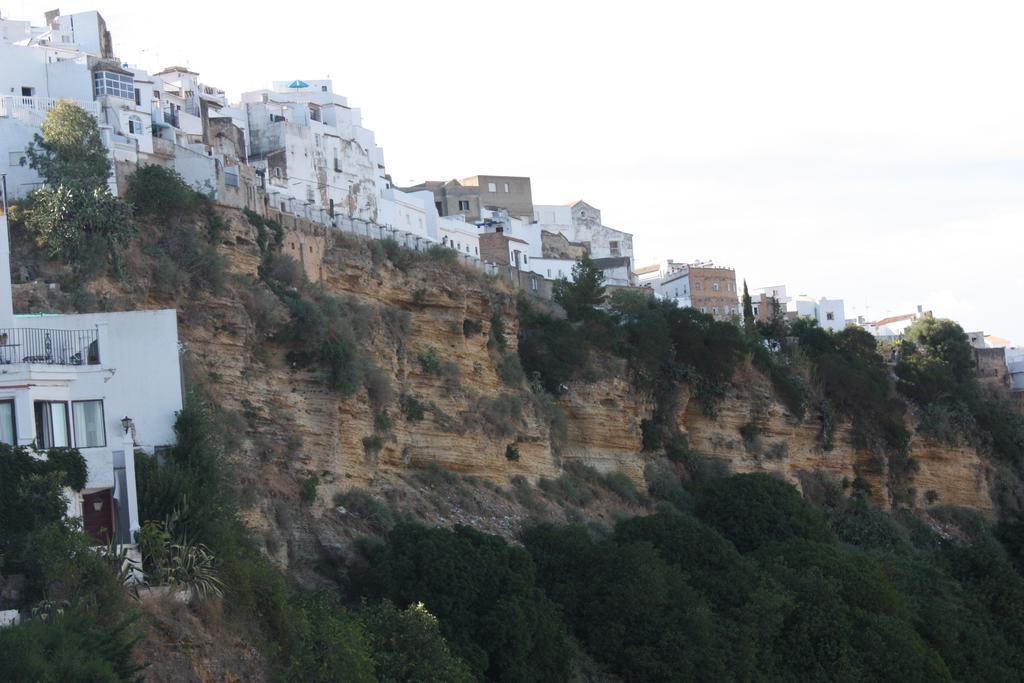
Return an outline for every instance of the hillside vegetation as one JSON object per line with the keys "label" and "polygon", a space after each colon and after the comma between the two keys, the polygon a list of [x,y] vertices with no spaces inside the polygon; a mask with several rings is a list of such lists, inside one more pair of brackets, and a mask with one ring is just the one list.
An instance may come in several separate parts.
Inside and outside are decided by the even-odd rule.
{"label": "hillside vegetation", "polygon": [[[65,517],[60,490],[84,485],[80,454],[63,450],[40,462],[22,449],[0,448],[0,571],[27,577],[18,604],[34,616],[0,632],[0,660],[12,680],[103,680],[217,678],[330,681],[1020,680],[1024,671],[1024,421],[1001,397],[977,383],[964,330],[949,321],[925,321],[911,330],[891,367],[863,329],[830,333],[802,321],[740,326],[630,292],[605,293],[599,272],[585,258],[576,267],[576,284],[559,283],[556,306],[514,294],[501,283],[462,268],[445,249],[414,253],[396,244],[332,236],[329,277],[315,282],[285,251],[285,227],[256,214],[224,213],[166,169],[146,166],[134,175],[125,202],[104,194],[93,154],[80,165],[52,143],[49,186],[15,210],[14,247],[26,272],[60,284],[57,289],[23,288],[28,307],[78,311],[163,304],[179,308],[190,396],[176,423],[177,444],[163,459],[137,454],[143,576],[150,585],[189,593],[188,605],[131,588],[117,554],[90,552],[79,525]],[[767,473],[730,474],[724,463],[693,451],[680,410],[691,396],[712,422],[747,370],[764,379],[793,424],[813,423],[823,460],[847,437],[886,471],[887,510],[867,480],[807,472],[800,489]],[[597,386],[619,373],[643,410],[632,458],[643,477],[593,469],[571,446],[580,387]],[[971,447],[992,464],[996,518],[921,501],[914,489],[914,436]],[[754,409],[737,436],[749,451],[768,450]],[[83,215],[93,205],[116,207],[54,233],[57,206],[63,215]],[[69,126],[88,150],[88,121],[70,115],[59,127],[65,146]],[[475,462],[503,476],[485,479],[451,471]],[[315,451],[324,443],[354,443],[359,455]],[[303,444],[294,423],[319,410],[330,416],[312,420]],[[398,307],[383,295],[384,284],[406,297]],[[311,432],[331,429],[339,437],[312,442]]]}

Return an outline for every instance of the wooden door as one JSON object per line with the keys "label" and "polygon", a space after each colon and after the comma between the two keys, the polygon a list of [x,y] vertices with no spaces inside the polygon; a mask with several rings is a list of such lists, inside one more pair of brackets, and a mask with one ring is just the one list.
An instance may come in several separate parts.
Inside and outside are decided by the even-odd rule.
{"label": "wooden door", "polygon": [[83,522],[85,530],[97,543],[107,545],[112,537],[114,530],[114,517],[112,489],[104,489],[100,491],[83,495]]}

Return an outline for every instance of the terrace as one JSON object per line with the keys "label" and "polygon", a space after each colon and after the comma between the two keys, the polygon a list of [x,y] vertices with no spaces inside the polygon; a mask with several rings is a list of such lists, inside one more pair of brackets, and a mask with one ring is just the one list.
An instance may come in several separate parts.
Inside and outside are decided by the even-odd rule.
{"label": "terrace", "polygon": [[24,363],[68,366],[87,365],[96,365],[100,364],[98,336],[97,329],[86,330],[40,329],[34,328],[0,328],[0,365],[20,364]]}

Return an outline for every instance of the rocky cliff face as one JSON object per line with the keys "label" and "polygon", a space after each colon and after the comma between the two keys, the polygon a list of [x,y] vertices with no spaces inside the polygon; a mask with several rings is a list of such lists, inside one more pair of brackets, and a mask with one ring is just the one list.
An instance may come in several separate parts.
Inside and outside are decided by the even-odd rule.
{"label": "rocky cliff face", "polygon": [[811,412],[802,420],[797,420],[774,398],[768,380],[748,366],[739,375],[713,418],[704,414],[703,407],[695,401],[685,401],[679,416],[680,423],[688,433],[690,446],[697,453],[725,461],[733,472],[765,471],[781,474],[799,487],[805,474],[821,473],[835,481],[850,483],[858,477],[867,482],[876,502],[883,507],[903,504],[918,507],[937,505],[970,507],[987,514],[994,512],[989,490],[991,475],[988,464],[974,448],[956,447],[931,443],[915,434],[910,446],[911,467],[906,474],[899,476],[892,472],[887,459],[878,454],[855,448],[849,424],[840,420],[834,431],[831,448],[826,450],[822,445],[820,416]]}
{"label": "rocky cliff face", "polygon": [[[649,455],[641,452],[641,421],[651,413],[651,401],[631,388],[624,365],[610,361],[604,380],[571,386],[558,402],[567,419],[566,441],[553,448],[550,422],[523,381],[502,381],[500,367],[506,353],[515,355],[517,327],[514,292],[470,269],[425,259],[403,270],[371,254],[368,241],[310,230],[285,233],[284,251],[300,257],[305,271],[329,293],[349,298],[370,318],[367,337],[360,341],[391,387],[375,407],[364,388],[349,397],[329,389],[320,370],[293,368],[286,359],[287,348],[276,340],[289,314],[257,278],[261,259],[254,230],[241,215],[229,212],[230,230],[221,249],[231,273],[221,293],[201,292],[174,301],[139,287],[125,292],[112,283],[100,287],[107,299],[128,306],[177,306],[180,332],[192,376],[215,396],[224,410],[225,428],[235,441],[232,453],[247,495],[247,522],[265,538],[269,551],[282,562],[316,558],[325,548],[343,544],[333,497],[356,484],[391,491],[415,489],[408,476],[430,464],[504,486],[517,474],[531,480],[559,475],[565,462],[578,461],[604,471],[619,470],[641,484]],[[988,464],[973,450],[928,444],[915,437],[911,451],[918,469],[895,481],[884,459],[852,447],[848,427],[839,424],[831,450],[820,447],[820,422],[812,415],[799,422],[786,412],[760,374],[746,367],[711,419],[695,401],[682,401],[679,420],[695,452],[725,461],[735,472],[774,471],[799,485],[802,474],[822,472],[838,481],[863,478],[880,504],[906,501],[918,505],[962,505],[991,512]],[[505,352],[489,343],[494,313],[504,322]],[[27,284],[20,288],[19,311],[46,294]],[[300,484],[316,477],[316,501],[299,504]],[[422,419],[405,414],[410,398],[422,409]]]}

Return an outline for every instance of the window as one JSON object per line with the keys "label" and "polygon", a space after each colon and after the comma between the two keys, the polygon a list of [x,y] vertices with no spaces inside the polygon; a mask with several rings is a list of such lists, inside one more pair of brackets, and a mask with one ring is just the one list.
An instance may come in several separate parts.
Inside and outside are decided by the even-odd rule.
{"label": "window", "polygon": [[488,183],[488,191],[492,193],[496,193],[497,191],[496,184],[494,183]]}
{"label": "window", "polygon": [[467,200],[458,200],[458,210],[463,211],[468,211],[470,208],[470,202]]}
{"label": "window", "polygon": [[21,93],[22,97],[34,97],[34,88],[22,86],[21,89]]}
{"label": "window", "polygon": [[109,95],[130,100],[134,100],[134,80],[132,76],[105,71],[97,71],[94,75],[94,92],[96,96],[105,95]]}
{"label": "window", "polygon": [[36,401],[34,405],[36,428],[36,443],[37,447],[44,450],[52,448],[69,447],[70,443],[69,435],[70,429],[68,419],[67,406],[66,402]]}
{"label": "window", "polygon": [[716,316],[718,315],[719,311],[718,307],[712,307],[712,314]]}
{"label": "window", "polygon": [[616,257],[621,255],[618,241],[609,241],[609,247],[610,255]]}
{"label": "window", "polygon": [[697,291],[702,289],[702,283],[699,281],[695,281],[694,284],[694,290]]}
{"label": "window", "polygon": [[523,258],[524,264],[528,263],[528,259],[526,255],[524,253]]}
{"label": "window", "polygon": [[129,134],[134,135],[141,135],[143,132],[143,126],[141,118],[137,116],[130,116],[128,122]]}
{"label": "window", "polygon": [[705,306],[700,307],[701,313],[707,313],[707,307]]}
{"label": "window", "polygon": [[537,278],[533,277],[531,277],[531,289],[536,292],[539,288]]}
{"label": "window", "polygon": [[16,445],[16,427],[13,400],[0,401],[0,443],[5,443],[11,445]]}
{"label": "window", "polygon": [[19,166],[23,167],[27,165],[27,157],[25,153],[21,151],[14,152],[9,152],[9,166]]}
{"label": "window", "polygon": [[137,106],[141,106],[141,93],[140,89],[136,88],[134,90],[134,97],[135,103]]}
{"label": "window", "polygon": [[546,270],[546,275],[549,280],[551,277],[551,270],[550,268]]}
{"label": "window", "polygon": [[90,400],[86,401],[72,401],[72,407],[75,442],[76,448],[90,448],[106,446],[106,440],[103,404],[102,400]]}
{"label": "window", "polygon": [[279,179],[282,177],[281,168],[279,167],[275,167],[274,169],[274,173],[275,177]]}
{"label": "window", "polygon": [[509,193],[510,192],[510,188],[508,183],[504,183],[504,191],[505,193]]}
{"label": "window", "polygon": [[834,313],[832,312],[827,312],[826,315],[826,319],[830,321],[834,321]]}
{"label": "window", "polygon": [[719,291],[720,289],[720,285],[719,281],[715,280],[717,281],[713,281],[712,286],[712,290],[715,291]]}
{"label": "window", "polygon": [[327,86],[326,85],[322,85],[321,88],[321,92],[327,92],[328,90]]}

